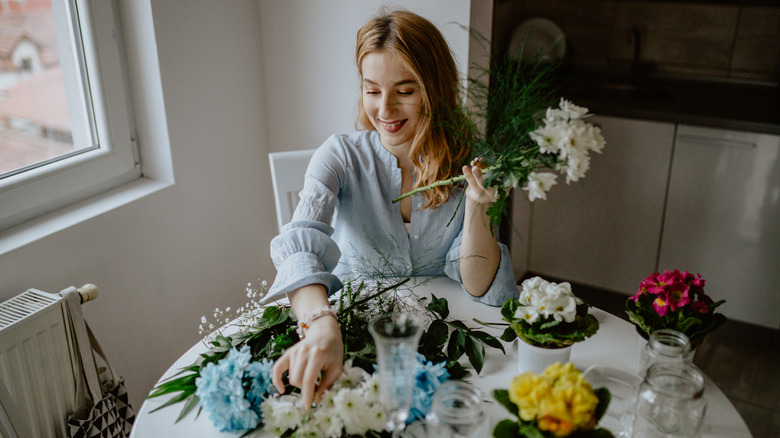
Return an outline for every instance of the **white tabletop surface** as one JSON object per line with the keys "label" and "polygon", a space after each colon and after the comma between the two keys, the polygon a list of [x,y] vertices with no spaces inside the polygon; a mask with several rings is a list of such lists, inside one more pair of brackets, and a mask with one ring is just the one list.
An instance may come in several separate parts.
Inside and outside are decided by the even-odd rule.
{"label": "white tabletop surface", "polygon": [[[611,371],[637,376],[639,365],[639,338],[632,324],[599,309],[591,308],[591,312],[600,321],[600,328],[596,335],[573,346],[571,361],[582,371],[594,367],[605,372]],[[212,424],[204,412],[196,418],[197,408],[179,423],[175,423],[181,408],[181,404],[170,406],[153,413],[149,412],[162,404],[170,397],[164,396],[144,401],[136,418],[130,438],[163,437],[169,438],[188,437],[236,437],[240,434],[221,433]],[[425,282],[414,288],[414,293],[419,296],[435,295],[448,300],[450,311],[450,318],[463,320],[469,326],[481,329],[498,337],[502,330],[483,327],[473,322],[472,318],[492,322],[501,322],[500,308],[488,306],[472,301],[457,283],[447,278],[437,278]],[[751,437],[749,430],[735,408],[717,386],[707,377],[705,391],[708,406],[702,433],[702,438],[739,437]],[[506,355],[495,349],[487,348],[484,365],[479,376],[473,375],[467,380],[480,388],[487,394],[498,388],[507,389],[512,378],[518,373],[516,363],[517,347],[515,343],[505,343]],[[202,343],[198,343],[180,357],[162,376],[161,381],[175,374],[180,368],[191,365],[206,348]],[[488,418],[495,424],[500,418],[511,418],[508,412],[497,403],[489,403],[486,408]],[[620,401],[616,399],[613,407],[619,407]],[[250,436],[265,436],[259,432]]]}

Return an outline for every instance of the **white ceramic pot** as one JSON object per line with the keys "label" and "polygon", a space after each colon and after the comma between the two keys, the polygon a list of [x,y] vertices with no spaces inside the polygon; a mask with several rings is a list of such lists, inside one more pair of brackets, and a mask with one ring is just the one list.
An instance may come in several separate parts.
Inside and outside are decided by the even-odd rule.
{"label": "white ceramic pot", "polygon": [[548,366],[558,362],[563,364],[570,361],[571,351],[573,346],[553,349],[543,348],[528,344],[519,338],[517,341],[518,347],[518,371],[522,373],[529,371],[538,374],[542,373]]}

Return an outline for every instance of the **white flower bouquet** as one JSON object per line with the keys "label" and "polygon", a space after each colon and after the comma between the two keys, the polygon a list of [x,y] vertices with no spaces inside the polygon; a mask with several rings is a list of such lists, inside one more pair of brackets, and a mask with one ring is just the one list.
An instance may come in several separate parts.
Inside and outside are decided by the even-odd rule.
{"label": "white flower bouquet", "polygon": [[[261,429],[278,436],[291,437],[391,436],[385,429],[387,418],[379,403],[377,378],[374,374],[376,359],[375,347],[370,341],[367,324],[377,316],[400,308],[421,313],[429,323],[421,338],[414,375],[413,400],[407,423],[424,418],[430,410],[435,389],[445,381],[463,379],[471,373],[458,361],[465,354],[473,368],[479,373],[483,364],[486,346],[503,350],[501,343],[489,334],[469,328],[460,321],[450,319],[447,300],[433,296],[430,300],[411,302],[406,298],[398,298],[392,292],[407,281],[405,280],[390,286],[371,290],[362,282],[355,284],[348,282],[337,300],[331,303],[337,311],[337,318],[341,327],[345,350],[345,370],[336,383],[325,393],[321,402],[305,410],[298,389],[287,385],[284,395],[279,395],[271,382],[271,372],[274,361],[289,347],[298,341],[297,321],[287,305],[258,306],[254,300],[265,295],[265,283],[257,290],[250,286],[247,291],[251,301],[234,320],[224,311],[215,310],[216,325],[203,318],[201,322],[201,331],[210,349],[198,361],[167,381],[160,383],[150,394],[150,398],[170,394],[176,394],[157,409],[184,402],[179,420],[196,408],[203,411],[220,431],[238,433]],[[227,337],[225,327],[238,330]]]}

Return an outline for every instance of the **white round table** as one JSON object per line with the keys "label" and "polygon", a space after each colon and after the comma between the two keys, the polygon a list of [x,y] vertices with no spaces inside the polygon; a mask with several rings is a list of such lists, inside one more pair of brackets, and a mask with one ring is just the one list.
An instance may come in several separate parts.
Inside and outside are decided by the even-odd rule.
{"label": "white round table", "polygon": [[[581,370],[590,370],[600,375],[618,375],[636,377],[639,369],[639,338],[632,324],[599,309],[591,308],[591,312],[601,323],[597,334],[583,342],[574,345],[570,359]],[[182,420],[176,423],[182,404],[172,405],[153,413],[149,412],[169,400],[169,395],[145,400],[138,413],[131,434],[131,438],[163,437],[167,438],[192,437],[236,437],[240,434],[221,433],[212,424],[204,412],[196,418],[197,408]],[[484,327],[472,321],[472,317],[487,322],[501,322],[500,308],[488,306],[472,301],[459,284],[447,278],[413,279],[417,285],[412,289],[416,296],[428,296],[432,295],[449,300],[450,318],[462,320],[468,325],[490,333],[498,337],[503,330]],[[706,378],[705,395],[708,405],[701,438],[732,438],[751,437],[749,430],[737,411],[724,394],[710,379]],[[508,388],[510,381],[517,373],[516,361],[517,349],[516,343],[505,343],[506,355],[495,349],[487,348],[484,365],[480,375],[473,375],[467,380],[481,389],[489,400],[493,389]],[[160,381],[166,380],[184,367],[191,365],[207,347],[202,343],[198,343],[187,351],[165,372]],[[487,416],[493,424],[504,418],[511,418],[510,414],[496,402],[486,404]],[[620,394],[614,394],[610,410],[620,407]],[[609,420],[609,412],[602,420],[602,425]],[[260,431],[249,436],[266,436]]]}

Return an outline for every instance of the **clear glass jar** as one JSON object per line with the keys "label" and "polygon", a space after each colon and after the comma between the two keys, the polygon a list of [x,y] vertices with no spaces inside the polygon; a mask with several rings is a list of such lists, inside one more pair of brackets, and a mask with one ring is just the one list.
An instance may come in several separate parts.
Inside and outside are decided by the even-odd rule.
{"label": "clear glass jar", "polygon": [[688,337],[684,333],[669,329],[660,329],[654,331],[650,336],[641,356],[639,377],[643,377],[648,369],[653,365],[657,363],[677,363],[687,365],[691,365],[693,360],[694,352],[691,348],[691,343]]}
{"label": "clear glass jar", "polygon": [[431,410],[426,419],[427,436],[431,437],[456,438],[483,436],[487,434],[484,414],[482,404],[482,392],[474,386],[468,383],[460,381],[448,381],[437,388],[433,398]]}
{"label": "clear glass jar", "polygon": [[634,415],[631,436],[646,438],[692,437],[699,437],[707,405],[704,395],[704,376],[694,367],[679,363],[657,363],[648,368],[646,375],[638,390],[634,405]]}

